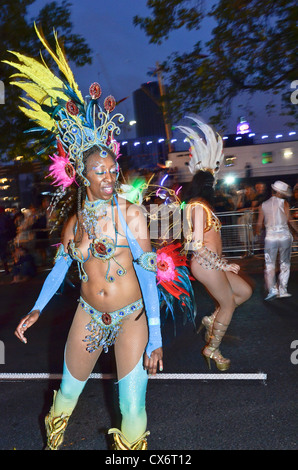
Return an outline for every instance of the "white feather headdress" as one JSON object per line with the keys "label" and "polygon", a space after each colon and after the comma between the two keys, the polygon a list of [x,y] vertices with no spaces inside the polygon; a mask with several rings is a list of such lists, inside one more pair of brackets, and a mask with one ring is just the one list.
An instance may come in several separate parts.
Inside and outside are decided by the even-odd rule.
{"label": "white feather headdress", "polygon": [[[218,171],[224,157],[223,150],[223,142],[221,137],[213,131],[213,129],[196,116],[187,116],[187,118],[192,119],[196,124],[198,131],[195,127],[179,126],[174,127],[180,130],[187,136],[186,139],[191,145],[191,156],[189,164],[189,169],[192,174],[195,174],[199,170],[211,172],[215,177]],[[198,130],[201,131],[199,135]]]}

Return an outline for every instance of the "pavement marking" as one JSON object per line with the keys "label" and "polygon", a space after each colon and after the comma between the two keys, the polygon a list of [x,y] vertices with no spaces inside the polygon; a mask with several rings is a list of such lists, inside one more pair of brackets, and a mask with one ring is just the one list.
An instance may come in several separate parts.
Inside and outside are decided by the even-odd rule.
{"label": "pavement marking", "polygon": [[[261,380],[263,381],[267,379],[267,374],[263,373],[237,373],[239,374],[227,373],[206,374],[176,373],[169,374],[163,373],[159,373],[154,376],[149,376],[149,379],[166,380]],[[62,378],[62,374],[44,373],[0,373],[0,381],[14,381],[21,380],[19,381],[32,380],[54,380]],[[115,374],[108,374],[92,373],[88,379],[112,379],[116,378]]]}
{"label": "pavement marking", "polygon": [[231,373],[201,374],[185,374],[158,374],[154,376],[150,376],[151,379],[157,379],[192,380],[223,380],[221,379],[230,380],[267,380],[267,374],[261,373],[241,373],[235,374]]}

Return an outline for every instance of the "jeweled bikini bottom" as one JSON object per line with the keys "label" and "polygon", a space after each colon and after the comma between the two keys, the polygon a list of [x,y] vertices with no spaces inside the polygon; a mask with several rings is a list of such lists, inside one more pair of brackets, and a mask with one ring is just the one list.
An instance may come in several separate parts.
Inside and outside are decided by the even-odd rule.
{"label": "jeweled bikini bottom", "polygon": [[91,316],[91,321],[86,325],[86,329],[92,334],[86,336],[83,341],[88,343],[86,349],[90,353],[103,346],[104,353],[108,351],[108,347],[112,346],[115,342],[121,328],[123,319],[130,314],[144,307],[142,298],[121,309],[111,312],[100,312],[91,306],[80,296],[79,302],[80,306]]}

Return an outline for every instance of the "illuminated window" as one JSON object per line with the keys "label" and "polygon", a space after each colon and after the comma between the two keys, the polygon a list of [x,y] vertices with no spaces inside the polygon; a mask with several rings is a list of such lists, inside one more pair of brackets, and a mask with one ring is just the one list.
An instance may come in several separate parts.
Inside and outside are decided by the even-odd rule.
{"label": "illuminated window", "polygon": [[285,159],[289,159],[292,158],[293,154],[293,153],[292,149],[288,148],[287,149],[283,149],[283,156]]}
{"label": "illuminated window", "polygon": [[224,156],[224,165],[227,166],[231,166],[235,165],[237,157],[236,156],[226,155],[228,156]]}
{"label": "illuminated window", "polygon": [[272,158],[272,152],[264,152],[266,153],[262,153],[262,164],[265,164],[272,163],[273,159]]}

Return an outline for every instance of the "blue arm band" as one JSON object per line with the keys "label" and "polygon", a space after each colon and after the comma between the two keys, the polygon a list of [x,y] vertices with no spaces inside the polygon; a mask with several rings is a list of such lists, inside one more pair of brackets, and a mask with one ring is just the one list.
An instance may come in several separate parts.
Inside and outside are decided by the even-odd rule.
{"label": "blue arm band", "polygon": [[38,298],[34,306],[31,311],[36,310],[40,310],[40,314],[44,308],[51,299],[58,289],[62,283],[69,268],[72,262],[72,260],[69,255],[66,255],[66,259],[62,256],[58,257],[56,262],[52,269],[46,278]]}

